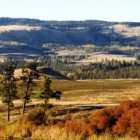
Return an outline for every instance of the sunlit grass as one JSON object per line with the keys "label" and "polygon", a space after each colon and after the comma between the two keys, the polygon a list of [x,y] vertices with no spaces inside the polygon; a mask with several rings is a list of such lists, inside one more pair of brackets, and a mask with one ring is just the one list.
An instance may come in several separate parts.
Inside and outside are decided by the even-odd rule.
{"label": "sunlit grass", "polygon": [[[77,81],[59,80],[53,80],[52,83],[52,89],[54,90],[58,90],[62,91],[63,94],[62,95],[61,101],[86,101],[94,103],[119,103],[125,100],[129,100],[130,99],[132,100],[140,97],[140,80],[137,80],[127,79],[125,80],[89,80]],[[42,82],[42,80],[38,80],[40,81],[35,81],[36,84],[33,88],[34,90],[32,94],[32,98],[37,98],[40,91],[40,86]],[[19,93],[23,93],[22,89],[19,85],[18,87]]]}
{"label": "sunlit grass", "polygon": [[135,99],[140,97],[140,80],[133,80],[129,79],[131,80],[102,80],[76,81],[53,81],[52,88],[57,90],[61,90],[63,92],[62,99],[62,100],[67,101],[69,100],[74,101],[89,101],[95,103],[117,103],[121,102],[125,100],[131,99]]}
{"label": "sunlit grass", "polygon": [[75,135],[71,133],[67,133],[67,132],[64,128],[60,128],[56,126],[40,126],[36,127],[31,125],[32,124],[18,124],[18,123],[16,124],[7,126],[6,128],[2,129],[0,129],[0,138],[7,138],[8,136],[12,136],[13,138],[17,138],[21,139],[25,137],[27,134],[28,133],[27,130],[30,130],[32,136],[30,136],[30,139],[43,140],[138,140],[138,138],[127,136],[122,136],[122,137],[110,135],[99,135],[93,134],[91,135],[92,136],[86,137],[83,135],[85,134]]}

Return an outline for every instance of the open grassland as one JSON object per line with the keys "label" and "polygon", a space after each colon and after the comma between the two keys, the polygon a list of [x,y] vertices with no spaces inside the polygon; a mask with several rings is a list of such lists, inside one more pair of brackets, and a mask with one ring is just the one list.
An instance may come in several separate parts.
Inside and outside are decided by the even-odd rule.
{"label": "open grassland", "polygon": [[[120,54],[110,54],[102,52],[87,52],[84,50],[80,49],[77,49],[73,50],[62,50],[58,51],[58,54],[56,55],[61,56],[73,56],[73,54],[78,56],[83,55],[87,57],[79,60],[74,60],[74,62],[79,63],[94,63],[101,62],[106,60],[111,61],[111,60],[122,61],[131,62],[136,61],[136,58],[134,57],[129,56]],[[116,49],[122,51],[132,51],[137,49],[138,51],[138,48],[136,47],[118,47],[117,45],[117,48],[113,46],[108,47],[111,49]]]}
{"label": "open grassland", "polygon": [[[88,104],[89,103],[94,103],[92,104],[101,103],[119,103],[125,100],[130,99],[135,99],[140,97],[140,80],[134,80],[130,79],[128,80],[87,80],[79,81],[57,80],[53,80],[52,83],[52,89],[55,90],[59,90],[63,92],[62,98],[60,102],[68,101],[69,102],[76,102]],[[72,133],[66,132],[68,131],[64,128],[57,125],[44,125],[36,126],[27,122],[21,121],[20,117],[21,111],[21,106],[17,106],[16,104],[14,110],[12,110],[11,115],[11,120],[12,120],[10,124],[8,124],[6,118],[7,118],[7,114],[6,109],[5,107],[1,105],[0,110],[1,113],[0,118],[0,139],[3,139],[7,137],[11,136],[15,138],[26,138],[31,132],[31,136],[28,136],[32,139],[43,140],[137,140],[140,138],[133,138],[128,135],[119,137],[119,136],[109,134],[97,135],[94,133],[88,136],[84,133],[83,133],[76,135]],[[82,118],[83,117],[89,117],[95,109],[90,109],[84,110],[85,108],[77,106],[64,106],[60,105],[62,106],[55,106],[51,108],[46,112],[50,116],[46,119],[52,120],[56,119],[60,120],[60,121],[64,119],[64,115],[67,113],[71,113],[72,115],[72,120],[78,120]],[[35,85],[37,85],[41,86],[42,80],[40,79],[41,80],[36,80],[34,85],[35,89],[32,95],[33,97],[33,101],[31,104],[35,101],[40,101],[37,99],[37,95],[39,92],[39,88]],[[31,109],[35,107],[33,106],[29,106],[28,105],[25,116]],[[21,83],[18,83],[18,90],[22,92],[22,88],[20,86]],[[52,102],[56,102],[58,101],[54,101]]]}
{"label": "open grassland", "polygon": [[17,25],[8,25],[6,26],[0,26],[0,32],[14,31],[23,30],[28,30],[26,31],[35,30],[39,30],[42,28],[38,27],[31,26]]}
{"label": "open grassland", "polygon": [[120,55],[110,54],[105,54],[101,53],[103,54],[94,54],[93,56],[93,54],[86,58],[79,61],[79,62],[84,63],[93,63],[102,62],[106,60],[112,61],[110,60],[123,61],[128,61],[126,62],[136,61],[136,59],[137,58],[128,56],[124,55]]}
{"label": "open grassland", "polygon": [[126,25],[122,24],[117,24],[119,25],[114,25],[113,28],[114,28],[116,32],[120,33],[125,36],[127,37],[138,36],[140,35],[140,27],[130,27]]}
{"label": "open grassland", "polygon": [[[134,137],[129,136],[131,135],[121,135],[121,136],[105,133],[107,134],[99,134],[101,135],[94,133],[94,132],[89,135],[85,135],[87,134],[85,133],[76,134],[72,132],[68,132],[68,131],[65,127],[61,127],[61,122],[53,125],[42,125],[36,126],[29,122],[21,122],[16,115],[16,119],[14,119],[15,120],[8,124],[6,121],[0,120],[0,140],[7,140],[11,138],[12,139],[20,139],[25,140],[23,139],[38,140],[139,140],[139,138],[134,136]],[[57,117],[54,118],[57,120]],[[60,127],[59,125],[60,123]],[[13,117],[12,119],[13,120]]]}
{"label": "open grassland", "polygon": [[140,97],[140,80],[134,80],[128,79],[130,80],[93,80],[75,81],[58,81],[56,80],[52,82],[52,88],[56,90],[59,90],[63,92],[62,99],[62,101],[77,101],[82,102],[101,103],[118,103],[124,101],[124,100],[135,99]]}
{"label": "open grassland", "polygon": [[[120,79],[116,80],[81,80],[77,81],[71,80],[52,80],[52,85],[51,87],[52,89],[58,91],[56,90],[62,91],[63,95],[62,93],[61,99],[60,101],[50,100],[51,104],[52,102],[54,103],[58,102],[64,104],[62,103],[81,104],[113,104],[122,102],[126,100],[132,100],[140,98],[140,80],[138,79],[136,80],[132,79],[118,80]],[[33,88],[34,90],[31,95],[32,101],[38,102],[39,101],[38,96],[39,98],[40,87],[41,89],[42,80],[36,80],[34,83]],[[22,83],[19,82],[18,85],[18,93],[20,93],[20,95],[19,96],[23,94]]]}

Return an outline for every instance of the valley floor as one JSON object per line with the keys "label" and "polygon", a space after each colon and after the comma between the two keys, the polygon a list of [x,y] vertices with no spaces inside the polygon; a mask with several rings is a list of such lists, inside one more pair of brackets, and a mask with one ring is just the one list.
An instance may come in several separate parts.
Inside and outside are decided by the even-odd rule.
{"label": "valley floor", "polygon": [[[126,79],[124,80],[83,80],[79,81],[61,80],[53,80],[52,83],[52,89],[55,90],[59,90],[63,92],[62,98],[60,101],[50,100],[49,104],[50,103],[54,105],[47,113],[51,114],[51,119],[60,119],[64,118],[64,115],[68,113],[72,113],[73,117],[73,119],[78,119],[83,117],[84,116],[89,116],[95,110],[103,108],[107,106],[114,106],[118,105],[125,100],[129,100],[138,99],[140,96],[140,81],[139,79],[135,80],[131,79]],[[0,112],[1,112],[0,119],[1,117],[0,126],[0,136],[3,136],[14,135],[14,137],[20,138],[23,134],[26,128],[27,127],[28,127],[33,130],[32,131],[32,139],[43,140],[85,140],[86,139],[82,139],[83,135],[78,135],[68,134],[65,129],[61,129],[56,126],[47,126],[49,127],[43,126],[36,127],[32,126],[28,126],[24,125],[22,127],[24,128],[19,129],[20,127],[17,121],[17,118],[19,118],[21,112],[22,100],[16,100],[15,102],[14,100],[15,108],[11,113],[13,115],[11,116],[12,122],[11,124],[7,124],[6,121],[7,114],[6,109],[2,104],[1,102],[0,107],[1,107]],[[105,135],[93,135],[86,140],[132,140],[138,140],[138,138],[132,138],[128,136],[118,137],[119,136]],[[29,103],[27,108],[27,112],[36,106],[37,106],[43,103],[40,99],[37,99],[36,94],[38,94],[38,90],[37,87],[33,93],[33,95],[32,102]],[[34,81],[38,84],[41,84],[41,81]]]}

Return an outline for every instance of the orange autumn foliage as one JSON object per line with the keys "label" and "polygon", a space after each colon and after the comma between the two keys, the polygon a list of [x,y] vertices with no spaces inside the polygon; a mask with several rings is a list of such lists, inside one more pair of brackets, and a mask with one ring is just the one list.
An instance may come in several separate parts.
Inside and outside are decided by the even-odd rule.
{"label": "orange autumn foliage", "polygon": [[118,106],[105,108],[100,110],[95,111],[94,113],[87,118],[84,118],[80,120],[76,121],[70,120],[66,121],[64,126],[68,132],[72,132],[76,134],[81,134],[79,133],[87,132],[88,134],[95,133],[99,134],[101,133],[105,133],[121,135],[127,135],[136,136],[140,137],[140,100],[135,100],[133,101],[126,101],[122,103]]}

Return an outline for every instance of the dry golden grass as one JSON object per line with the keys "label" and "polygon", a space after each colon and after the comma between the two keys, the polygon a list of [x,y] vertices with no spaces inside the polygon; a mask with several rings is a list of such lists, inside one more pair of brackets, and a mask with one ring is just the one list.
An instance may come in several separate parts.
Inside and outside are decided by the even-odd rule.
{"label": "dry golden grass", "polygon": [[93,103],[117,103],[121,102],[125,100],[131,99],[135,99],[140,97],[140,80],[134,80],[131,79],[127,80],[93,80],[75,81],[53,81],[52,86],[53,89],[59,90],[63,92],[62,99],[62,101],[78,101],[82,103],[86,102]]}
{"label": "dry golden grass", "polygon": [[[52,83],[52,89],[55,90],[59,90],[63,92],[62,97],[60,101],[52,100],[50,100],[51,103],[56,104],[64,105],[69,104],[111,104],[123,102],[125,100],[131,100],[135,99],[140,98],[140,80],[127,79],[125,80],[85,80],[81,81],[61,80],[53,80]],[[33,88],[34,88],[34,90],[31,95],[32,100],[31,104],[34,104],[41,103],[41,100],[38,99],[38,95],[40,91],[40,89],[39,87],[41,86],[42,80],[36,80],[35,83],[36,83]],[[21,95],[23,93],[21,85],[21,83],[19,83],[18,88],[18,94],[20,91]],[[17,105],[14,106],[22,105],[22,101],[18,100],[13,102]]]}
{"label": "dry golden grass", "polygon": [[111,135],[100,135],[92,134],[91,136],[87,137],[86,138],[83,134],[79,135],[75,135],[71,133],[67,133],[65,129],[64,128],[60,128],[55,126],[40,126],[36,127],[29,124],[13,124],[15,125],[10,125],[6,127],[6,128],[2,130],[0,128],[0,138],[7,138],[9,136],[13,136],[15,138],[22,138],[26,137],[28,139],[29,137],[26,136],[30,135],[30,140],[31,139],[42,140],[83,140],[81,139],[86,140],[138,140],[138,138],[134,138],[127,136],[120,137]]}
{"label": "dry golden grass", "polygon": [[[135,57],[131,57],[124,55],[107,54],[103,53],[99,52],[101,53],[88,53],[84,50],[60,50],[59,52],[58,50],[58,55],[63,56],[73,56],[73,54],[78,56],[79,55],[85,55],[85,54],[87,55],[86,58],[76,61],[73,62],[82,63],[93,63],[102,62],[104,60],[112,61],[110,60],[125,61],[129,62],[132,61],[136,61],[136,58]],[[124,50],[122,51],[127,50],[128,50],[128,47],[125,47],[122,49],[122,47],[120,47],[121,49],[119,50]],[[134,48],[131,48],[131,49],[135,49]],[[129,52],[130,50],[130,49],[129,47]],[[136,50],[137,48],[135,47]]]}
{"label": "dry golden grass", "polygon": [[[134,80],[128,79],[130,80],[94,80],[76,81],[72,81],[54,80],[52,83],[52,88],[55,90],[61,90],[63,93],[62,97],[62,101],[77,101],[83,103],[83,102],[92,103],[116,103],[129,99],[134,99],[140,97],[140,80]],[[32,134],[31,138],[33,139],[42,140],[80,140],[85,136],[83,135],[76,135],[69,133],[68,134],[64,128],[59,128],[55,126],[35,126],[29,123],[14,122],[8,125],[1,117],[0,119],[0,139],[4,137],[10,136],[14,136],[16,138],[22,138],[28,134]],[[132,138],[128,136],[120,137],[109,135],[96,135],[94,134],[83,140],[138,140],[138,138]],[[78,116],[85,115],[91,112],[80,112],[77,114],[75,114],[74,118]],[[13,114],[17,112],[16,109],[14,112],[12,110],[12,116],[16,121],[17,119]],[[36,88],[36,92],[33,93],[37,95],[38,89],[38,88]],[[36,81],[37,85],[41,83],[41,81]],[[4,117],[7,115],[3,114],[6,115],[2,117]]]}
{"label": "dry golden grass", "polygon": [[120,55],[108,54],[94,54],[96,55],[92,55],[85,59],[80,60],[79,62],[84,63],[94,63],[101,62],[105,60],[107,60],[112,61],[110,60],[124,61],[130,62],[131,61],[136,61],[136,58],[134,57],[129,57],[124,55]]}
{"label": "dry golden grass", "polygon": [[72,50],[61,50],[57,52],[58,55],[63,56],[67,56],[80,55],[84,55],[86,52],[84,50],[74,49]]}
{"label": "dry golden grass", "polygon": [[17,77],[23,76],[22,71],[22,69],[16,69],[14,72],[14,76]]}
{"label": "dry golden grass", "polygon": [[118,25],[114,25],[113,27],[116,31],[117,32],[118,32],[127,37],[138,36],[140,36],[140,27],[130,27],[126,25],[122,24],[116,24]]}
{"label": "dry golden grass", "polygon": [[40,30],[40,27],[35,26],[37,27],[31,26],[27,26],[23,25],[25,26],[21,25],[8,25],[4,26],[0,26],[0,32],[12,31],[21,30],[28,30],[26,31],[35,30]]}
{"label": "dry golden grass", "polygon": [[[63,93],[62,97],[62,101],[78,101],[82,103],[84,102],[97,103],[113,103],[120,102],[124,100],[137,98],[140,97],[140,80],[134,80],[128,79],[130,80],[94,80],[76,81],[72,81],[54,80],[52,83],[52,88],[55,90],[61,90]],[[86,139],[83,134],[77,135],[75,135],[66,131],[65,128],[60,128],[56,126],[35,126],[27,122],[14,122],[10,124],[7,124],[6,121],[4,122],[1,117],[0,126],[0,139],[3,139],[9,136],[13,136],[15,138],[23,138],[26,136],[30,136],[31,139],[44,140],[97,140],[138,140],[138,138],[132,138],[128,136],[118,137],[119,136],[107,135],[100,135],[92,134],[88,137]],[[78,112],[82,114],[74,114],[78,116],[89,114],[88,113],[90,112]],[[41,83],[41,81],[36,81],[37,85]],[[34,94],[38,93],[38,88],[36,88],[36,92]],[[72,116],[75,117],[77,116]],[[18,118],[14,119],[15,120]]]}

